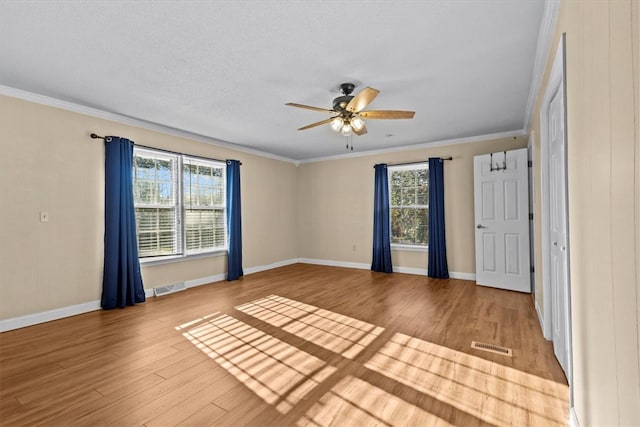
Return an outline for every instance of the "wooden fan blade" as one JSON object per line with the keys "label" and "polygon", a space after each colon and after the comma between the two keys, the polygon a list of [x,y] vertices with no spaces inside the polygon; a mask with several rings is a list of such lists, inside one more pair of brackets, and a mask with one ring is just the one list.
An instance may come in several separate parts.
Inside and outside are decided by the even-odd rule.
{"label": "wooden fan blade", "polygon": [[359,112],[359,116],[364,118],[373,119],[413,119],[415,112],[411,111],[387,110],[372,110],[370,111],[363,111]]}
{"label": "wooden fan blade", "polygon": [[367,129],[365,125],[363,125],[361,129],[359,131],[354,128],[352,128],[353,133],[359,136],[363,135],[367,133]]}
{"label": "wooden fan blade", "polygon": [[304,130],[308,129],[325,124],[330,122],[334,117],[330,117],[330,118],[317,122],[304,126],[298,129],[299,130]]}
{"label": "wooden fan blade", "polygon": [[300,108],[316,111],[325,112],[336,112],[333,110],[325,109],[323,108],[310,106],[301,104],[293,103],[287,103],[284,105]]}
{"label": "wooden fan blade", "polygon": [[364,108],[373,101],[375,97],[379,94],[378,90],[368,87],[366,87],[356,95],[351,100],[345,109],[350,112],[358,112]]}

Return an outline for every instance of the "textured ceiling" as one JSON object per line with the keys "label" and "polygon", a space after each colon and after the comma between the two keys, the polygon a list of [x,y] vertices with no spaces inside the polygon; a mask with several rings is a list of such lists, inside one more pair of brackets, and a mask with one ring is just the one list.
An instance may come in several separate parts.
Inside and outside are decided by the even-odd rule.
{"label": "textured ceiling", "polygon": [[162,125],[292,159],[306,159],[345,153],[345,139],[325,126],[297,132],[298,127],[327,118],[327,114],[284,106],[287,101],[329,108],[341,82],[357,82],[355,93],[367,85],[381,91],[367,109],[395,109],[416,111],[414,120],[367,120],[368,134],[352,139],[357,152],[519,130],[523,129],[544,5],[542,0],[373,1],[46,1],[33,2],[0,0],[0,85]]}

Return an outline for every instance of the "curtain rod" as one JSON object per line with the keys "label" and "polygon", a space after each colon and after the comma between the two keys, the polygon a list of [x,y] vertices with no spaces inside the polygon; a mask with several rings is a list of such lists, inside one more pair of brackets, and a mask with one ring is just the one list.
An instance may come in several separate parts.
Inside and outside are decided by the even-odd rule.
{"label": "curtain rod", "polygon": [[[422,161],[405,162],[397,163],[387,163],[387,166],[400,166],[418,164],[427,163],[428,161],[429,160],[426,160]],[[446,157],[440,157],[441,160],[452,160],[454,159],[450,156]]]}
{"label": "curtain rod", "polygon": [[[171,154],[182,155],[186,153],[181,153],[169,150],[162,149],[154,147],[142,145],[135,143],[133,144],[138,147],[143,148],[159,151]],[[210,160],[225,163],[228,161],[224,160],[194,155],[188,154],[188,156],[205,160]],[[108,143],[107,137],[100,136],[94,133],[91,133],[90,136],[93,139],[101,139]],[[242,165],[242,162],[239,163]]]}

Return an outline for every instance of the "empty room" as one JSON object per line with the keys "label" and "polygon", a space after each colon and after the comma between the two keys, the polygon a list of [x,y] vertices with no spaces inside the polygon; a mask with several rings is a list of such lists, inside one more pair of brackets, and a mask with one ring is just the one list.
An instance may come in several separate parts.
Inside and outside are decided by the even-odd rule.
{"label": "empty room", "polygon": [[0,426],[640,426],[640,2],[633,0],[176,1],[0,1]]}

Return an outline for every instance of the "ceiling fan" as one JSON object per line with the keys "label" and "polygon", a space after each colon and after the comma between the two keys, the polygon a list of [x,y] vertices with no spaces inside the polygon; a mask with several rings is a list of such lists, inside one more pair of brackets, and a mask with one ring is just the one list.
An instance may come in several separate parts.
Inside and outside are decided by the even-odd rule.
{"label": "ceiling fan", "polygon": [[366,134],[367,130],[363,118],[370,119],[410,119],[414,117],[415,112],[411,111],[385,110],[376,110],[362,111],[366,106],[372,102],[379,92],[378,90],[368,87],[365,88],[355,95],[351,95],[356,85],[352,83],[344,83],[340,85],[340,89],[343,95],[338,97],[333,100],[333,109],[328,109],[293,103],[287,103],[286,105],[294,107],[329,113],[333,114],[330,118],[301,127],[297,130],[304,130],[323,125],[329,123],[332,130],[346,136],[353,134],[360,136]]}

